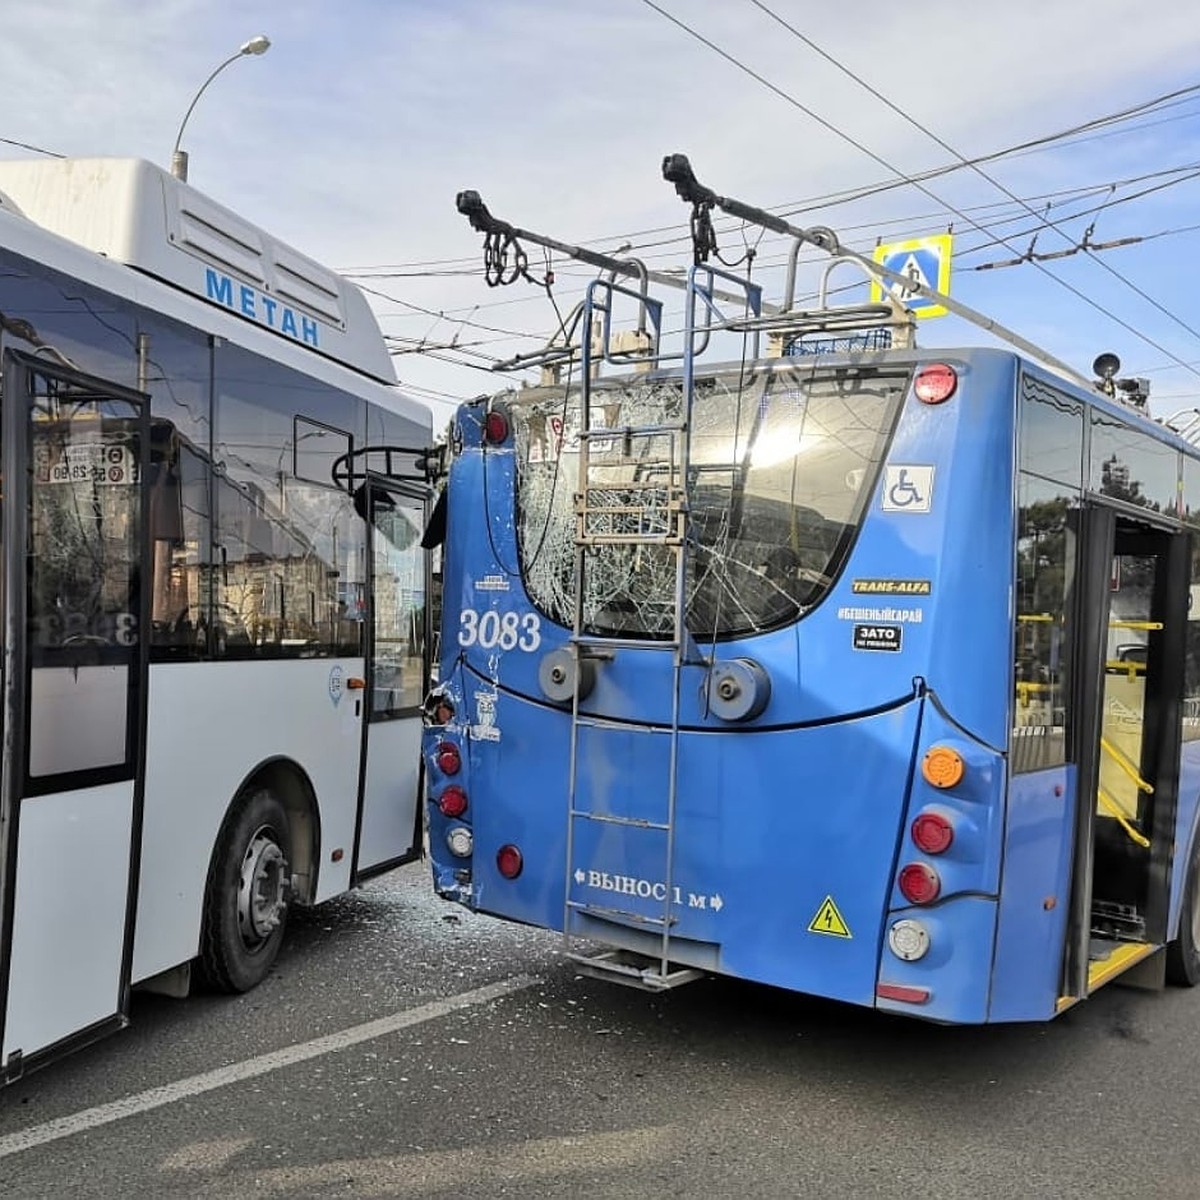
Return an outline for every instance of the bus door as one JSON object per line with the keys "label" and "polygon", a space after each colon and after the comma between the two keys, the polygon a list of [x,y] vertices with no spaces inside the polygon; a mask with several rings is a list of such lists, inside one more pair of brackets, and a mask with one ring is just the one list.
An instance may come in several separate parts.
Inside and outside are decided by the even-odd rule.
{"label": "bus door", "polygon": [[[1079,579],[1080,633],[1075,681],[1076,751],[1079,773],[1073,888],[1065,994],[1079,998],[1146,958],[1166,942],[1175,819],[1190,556],[1188,535],[1154,526],[1097,504],[1083,509]],[[1146,968],[1146,982],[1154,982],[1163,956]]]}
{"label": "bus door", "polygon": [[25,1069],[127,1023],[141,813],[147,660],[146,475],[149,417],[143,397],[30,356],[9,352],[3,362],[2,418],[3,504],[3,768],[0,795],[0,1078],[15,1078]]}
{"label": "bus door", "polygon": [[427,504],[425,490],[370,476],[365,483],[371,548],[369,556],[369,629],[367,656],[365,744],[360,793],[360,813],[354,876],[356,882],[415,858],[420,854],[420,815],[421,707],[427,687],[430,579],[427,554],[421,547]]}

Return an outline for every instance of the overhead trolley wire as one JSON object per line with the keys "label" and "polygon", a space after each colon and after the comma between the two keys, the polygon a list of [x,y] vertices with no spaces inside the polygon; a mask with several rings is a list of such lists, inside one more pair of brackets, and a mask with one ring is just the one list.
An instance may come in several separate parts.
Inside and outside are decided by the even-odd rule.
{"label": "overhead trolley wire", "polygon": [[[971,162],[955,148],[822,48],[771,9],[763,0],[748,0],[757,8],[775,21],[808,47],[868,92],[896,114],[924,134],[1015,203],[1019,204],[1032,215],[1041,219],[1043,226],[1052,229],[1075,246],[1076,239],[1061,229],[1059,224],[1040,215],[1006,186],[987,172],[976,162]],[[1200,341],[1200,331],[1173,312],[1105,261],[1090,256],[1098,265],[1161,313]],[[1070,286],[1035,260],[1031,260],[1034,265],[1064,286]],[[1179,359],[1179,365],[1186,365]]]}
{"label": "overhead trolley wire", "polygon": [[[1066,214],[1063,220],[1078,220],[1101,210],[1126,204],[1158,191],[1200,178],[1200,161],[1120,179],[1086,184],[1027,196],[1025,202],[1056,201],[1066,205],[1070,200],[1111,194],[1113,190],[1155,180],[1161,181],[1153,186]],[[409,311],[380,313],[381,320],[411,320],[421,316],[441,317],[449,322],[513,337],[534,338],[537,334],[492,326],[473,319],[475,313],[497,307],[540,302],[540,294],[527,295],[445,309],[435,309],[413,303],[361,283],[361,290],[396,304]],[[910,234],[918,235],[940,229],[949,213],[944,209],[905,216],[857,223],[841,227],[843,233],[870,230],[876,233],[887,226],[903,225]],[[976,224],[990,231],[1025,218],[1025,210],[1015,211],[1009,202],[998,200],[965,207],[968,212],[995,214]],[[1186,226],[1139,235],[1121,242],[1145,242],[1194,231],[1198,226]],[[956,250],[956,262],[1000,243],[994,236],[976,245]],[[786,264],[789,255],[784,251],[778,255],[760,255],[757,261],[761,269],[770,269]],[[568,263],[555,268],[559,277],[591,278],[591,271],[575,270]],[[674,258],[669,251],[640,255],[646,263]],[[1024,238],[1041,226],[1012,231],[1011,238]],[[762,244],[781,243],[784,239],[767,235]],[[392,278],[384,273],[364,277],[376,281]],[[996,264],[981,264],[969,269],[980,270]],[[870,244],[857,247],[869,252]]]}
{"label": "overhead trolley wire", "polygon": [[[1162,122],[1148,122],[1128,130],[1109,128],[1158,109],[1180,105],[1199,98],[1200,83],[1169,92],[1056,132],[1046,134],[966,160],[945,164],[914,175],[911,179],[926,181],[963,169],[964,165],[992,162],[1033,152],[1076,136],[1091,141],[1090,135],[1107,137],[1149,128]],[[768,206],[768,211],[775,211],[784,217],[873,197],[906,185],[908,179],[888,179],[852,189],[844,189],[819,196]],[[477,271],[476,257],[462,257],[340,268],[339,273],[351,278],[375,276],[384,278],[389,271],[400,277],[421,276],[421,268],[429,268],[431,276],[442,274],[441,269],[464,267]],[[662,233],[676,233],[675,237],[655,243],[635,243],[629,248],[638,249],[650,245],[665,245],[688,240],[687,223],[675,223],[623,233],[582,239],[577,243],[587,247],[627,241]],[[1189,113],[1169,118],[1174,121],[1194,116]],[[729,220],[727,228],[734,229],[738,222]],[[1148,174],[1126,182],[1154,177]],[[521,302],[506,299],[493,304]]]}
{"label": "overhead trolley wire", "polygon": [[[795,108],[824,128],[916,188],[975,228],[983,231],[971,217],[948,203],[918,180],[908,176],[887,160],[821,116],[733,55],[663,8],[653,0],[642,0],[643,3]],[[1033,266],[1047,277],[1088,305],[1181,366],[1186,366],[1184,360],[1091,297],[1038,262],[1033,262]],[[1010,251],[1019,252],[1010,243],[1002,242]],[[1192,373],[1200,376],[1200,371],[1192,369]]]}

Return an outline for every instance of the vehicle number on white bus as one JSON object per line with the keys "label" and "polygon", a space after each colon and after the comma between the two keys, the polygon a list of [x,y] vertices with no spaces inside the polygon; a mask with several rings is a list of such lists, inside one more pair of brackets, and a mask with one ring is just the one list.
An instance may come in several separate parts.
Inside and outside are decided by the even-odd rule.
{"label": "vehicle number on white bus", "polygon": [[513,611],[501,612],[494,610],[487,610],[481,613],[473,609],[463,609],[460,615],[459,645],[463,647],[479,646],[484,649],[535,651],[540,646],[541,640],[539,615],[532,612],[521,614]]}

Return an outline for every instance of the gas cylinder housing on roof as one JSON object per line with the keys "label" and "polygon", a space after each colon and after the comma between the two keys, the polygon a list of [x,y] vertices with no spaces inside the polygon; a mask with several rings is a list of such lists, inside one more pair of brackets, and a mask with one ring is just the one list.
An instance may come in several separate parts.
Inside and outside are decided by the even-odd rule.
{"label": "gas cylinder housing on roof", "polygon": [[375,317],[358,287],[151,163],[140,159],[85,158],[76,159],[0,161],[0,188],[30,221],[64,238],[196,296],[291,341],[384,382],[395,383],[395,373]]}

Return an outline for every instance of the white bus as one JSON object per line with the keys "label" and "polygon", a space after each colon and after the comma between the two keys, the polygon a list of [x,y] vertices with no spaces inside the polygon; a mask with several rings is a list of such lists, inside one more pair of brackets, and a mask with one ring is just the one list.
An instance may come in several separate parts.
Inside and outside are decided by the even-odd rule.
{"label": "white bus", "polygon": [[218,990],[245,991],[261,981],[278,952],[289,903],[316,904],[419,854],[418,760],[426,664],[428,559],[420,544],[427,495],[419,467],[432,440],[430,411],[401,395],[379,327],[357,288],[150,164],[129,159],[0,162],[0,601],[3,630],[0,802],[0,1081],[126,1024],[134,985],[185,995],[196,973]]}

